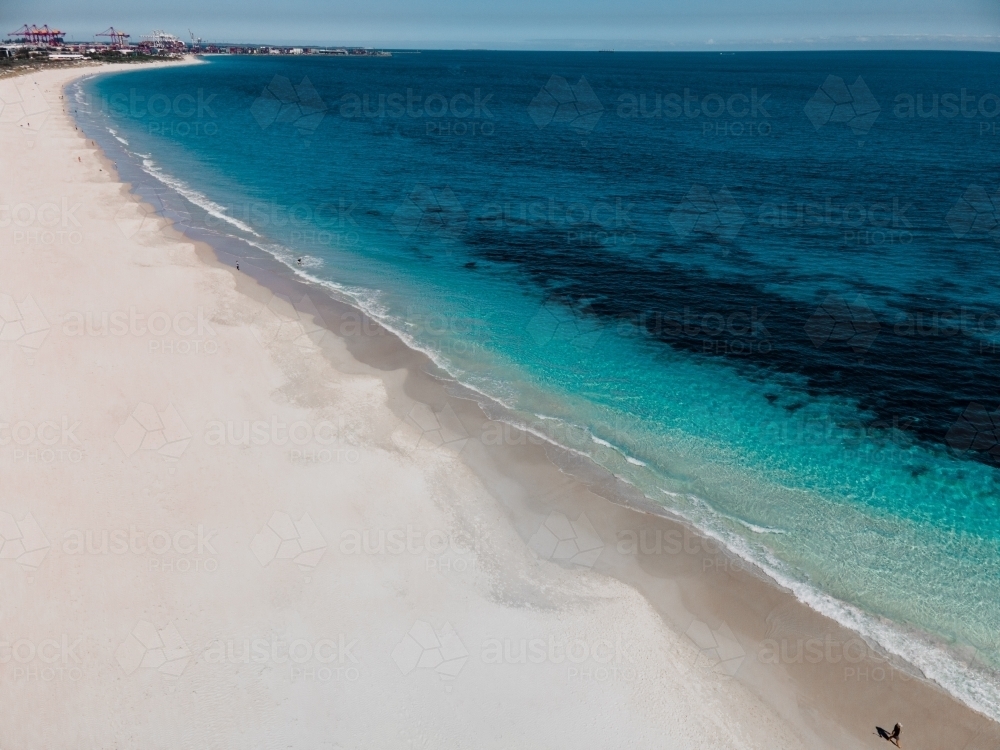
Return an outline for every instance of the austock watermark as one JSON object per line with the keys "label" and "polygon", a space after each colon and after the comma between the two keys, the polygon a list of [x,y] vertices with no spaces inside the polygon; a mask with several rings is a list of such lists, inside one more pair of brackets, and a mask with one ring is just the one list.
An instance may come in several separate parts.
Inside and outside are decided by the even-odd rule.
{"label": "austock watermark", "polygon": [[457,239],[464,231],[469,219],[468,214],[451,188],[447,186],[432,187],[417,183],[394,211],[391,220],[398,233],[405,239],[430,233],[449,239]]}
{"label": "austock watermark", "polygon": [[50,331],[51,325],[39,306],[30,294],[13,296],[0,291],[0,344],[7,343],[15,344],[22,350],[29,364],[33,362]]}
{"label": "austock watermark", "polygon": [[827,77],[804,107],[805,114],[817,132],[829,123],[845,124],[855,136],[865,136],[879,117],[881,110],[881,106],[861,76],[857,77],[853,84],[848,84],[840,76],[828,75]]}
{"label": "austock watermark", "polygon": [[568,246],[633,246],[636,241],[636,225],[631,213],[635,207],[635,203],[618,195],[604,199],[589,200],[556,198],[520,201],[488,202],[472,216],[477,228],[492,231],[552,230],[564,238]]}
{"label": "austock watermark", "polygon": [[812,664],[838,665],[843,682],[866,683],[880,683],[915,679],[912,675],[894,666],[889,659],[874,649],[859,636],[843,640],[834,638],[828,633],[822,637],[772,638],[762,640],[756,652],[756,658],[759,663],[775,665]]}
{"label": "austock watermark", "polygon": [[[485,350],[492,334],[486,321],[486,311],[480,300],[455,294],[450,300],[450,309],[438,311],[408,306],[405,313],[405,332],[441,354],[466,355]],[[353,332],[364,331],[364,327],[354,328],[353,321],[357,317],[351,317]],[[341,327],[345,331],[348,325],[346,318]]]}
{"label": "austock watermark", "polygon": [[[899,92],[892,96],[888,109],[896,120],[955,120],[975,123],[979,136],[998,134],[996,119],[1000,114],[1000,95],[994,92],[970,91],[966,86],[957,89],[940,91]],[[858,76],[853,84],[847,84],[843,78],[830,74],[805,107],[805,113],[818,131],[828,123],[844,123],[858,136],[866,135],[882,113],[882,107],[862,77]]]}
{"label": "austock watermark", "polygon": [[192,435],[176,407],[171,402],[161,411],[153,404],[146,402],[139,402],[117,429],[114,440],[128,458],[140,451],[154,451],[166,462],[177,462],[191,443]]}
{"label": "austock watermark", "polygon": [[754,572],[754,567],[747,561],[731,552],[725,545],[706,535],[697,533],[686,527],[677,527],[667,528],[659,526],[616,530],[613,550],[622,556],[637,558],[651,558],[685,556],[700,558],[702,572]]}
{"label": "austock watermark", "polygon": [[552,666],[559,668],[563,673],[567,682],[615,683],[636,681],[643,673],[635,666],[637,662],[635,645],[620,636],[614,638],[589,636],[585,633],[562,632],[541,637],[504,637],[488,636],[481,641],[479,652],[480,661],[485,665],[515,666],[519,665]]}
{"label": "austock watermark", "polygon": [[771,334],[767,327],[767,320],[771,313],[754,306],[741,310],[693,310],[688,306],[678,310],[651,310],[619,318],[615,327],[616,334],[623,338],[646,338],[677,341],[684,341],[702,353],[715,356],[734,356],[745,357],[771,354],[773,347]]}
{"label": "austock watermark", "polygon": [[251,541],[250,546],[251,551],[263,567],[267,567],[276,560],[289,560],[301,570],[307,572],[317,567],[328,547],[326,539],[309,514],[305,513],[297,520],[285,511],[275,511],[269,519]]}
{"label": "austock watermark", "polygon": [[959,455],[969,457],[978,456],[993,464],[1000,464],[1000,408],[990,412],[987,406],[978,402],[971,402],[965,408],[948,430],[945,436],[945,443]]}
{"label": "austock watermark", "polygon": [[342,556],[410,556],[423,559],[426,569],[442,572],[454,571],[460,573],[476,569],[482,542],[480,529],[469,531],[453,529],[425,529],[408,524],[405,528],[365,528],[345,529],[341,531],[337,549]]}
{"label": "austock watermark", "polygon": [[580,351],[587,351],[593,349],[604,335],[604,330],[598,325],[596,320],[577,308],[571,300],[562,300],[556,297],[543,300],[529,321],[527,327],[528,336],[537,346],[542,347],[552,344],[561,345],[568,345]]}
{"label": "austock watermark", "polygon": [[[623,92],[613,95],[612,111],[622,120],[659,120],[689,123],[706,137],[755,138],[771,136],[770,93],[762,93],[755,87],[734,91],[698,91],[685,87],[678,91]],[[591,133],[605,113],[605,106],[586,78],[581,76],[575,84],[563,76],[553,75],[528,105],[528,113],[538,128],[543,129],[552,125],[564,125],[582,136]]]}
{"label": "austock watermark", "polygon": [[71,417],[64,416],[37,420],[0,417],[0,449],[7,451],[15,464],[35,465],[42,466],[66,463],[77,464],[83,461],[87,456],[86,447],[77,433],[83,423]]}
{"label": "austock watermark", "polygon": [[450,622],[444,622],[440,627],[423,620],[416,620],[408,631],[391,651],[391,657],[402,674],[406,676],[417,670],[433,670],[442,681],[449,682],[455,680],[468,660],[469,652]]}
{"label": "austock watermark", "polygon": [[463,638],[449,622],[438,624],[418,619],[392,650],[391,657],[403,675],[426,670],[433,671],[446,685],[458,678],[470,659],[475,660],[477,669],[489,670],[526,668],[541,669],[550,668],[558,671],[566,682],[594,682],[604,684],[612,682],[634,682],[640,677],[634,645],[621,637],[595,637],[582,632],[564,632],[530,635],[488,634],[479,638],[472,650],[465,644],[473,642],[469,637]]}
{"label": "austock watermark", "polygon": [[596,442],[593,435],[587,428],[567,422],[539,418],[522,424],[516,424],[501,420],[488,420],[482,423],[478,439],[484,446],[521,446],[526,445],[543,446],[555,444],[561,445],[576,451],[585,452],[609,447]]}
{"label": "austock watermark", "polygon": [[496,117],[491,109],[494,93],[484,93],[479,87],[467,92],[447,93],[437,92],[426,94],[408,87],[405,92],[353,93],[343,94],[336,104],[338,114],[345,119],[382,119],[399,120],[405,118],[425,122],[425,135],[437,137],[462,137],[493,136],[496,130]]}
{"label": "austock watermark", "polygon": [[261,128],[266,131],[273,126],[292,125],[300,137],[308,137],[315,133],[326,114],[328,107],[307,76],[303,77],[297,85],[285,76],[275,75],[252,104],[250,110],[253,117]]}
{"label": "austock watermark", "polygon": [[129,310],[101,311],[70,311],[63,316],[61,332],[64,336],[72,338],[124,338],[129,337],[147,340],[149,352],[157,354],[195,355],[200,354],[212,355],[218,353],[219,346],[215,331],[200,306],[196,311],[168,312],[158,311],[148,313],[139,311],[133,305]]}
{"label": "austock watermark", "polygon": [[18,132],[29,138],[35,136],[42,128],[47,120],[51,108],[44,94],[37,85],[32,85],[32,81],[23,78],[21,82],[14,81],[11,86],[6,87],[0,93],[0,112],[4,117],[5,121],[18,123]]}
{"label": "austock watermark", "polygon": [[73,556],[136,556],[147,560],[148,570],[162,573],[215,572],[219,566],[218,554],[211,541],[217,532],[207,531],[201,523],[194,529],[182,529],[178,530],[158,529],[146,530],[135,524],[130,524],[128,528],[98,529],[70,529],[64,533],[61,548],[63,554]]}
{"label": "austock watermark", "polygon": [[[208,419],[197,437],[210,448],[279,449],[290,463],[303,465],[347,462],[356,463],[360,457],[352,427],[343,418],[287,421],[272,415],[270,419]],[[177,408],[169,402],[163,411],[148,402],[140,402],[131,412],[115,433],[114,440],[128,457],[140,452],[154,451],[168,461],[177,462],[195,437]]]}
{"label": "austock watermark", "polygon": [[491,201],[468,210],[449,186],[431,187],[417,184],[400,204],[392,216],[392,221],[398,232],[405,238],[424,233],[433,233],[449,239],[459,239],[471,224],[479,231],[510,232],[547,230],[565,238],[565,243],[570,246],[633,246],[636,241],[636,222],[631,213],[636,204],[623,196],[611,196],[607,198],[587,199],[562,196],[512,201]]}
{"label": "austock watermark", "polygon": [[1000,95],[992,92],[978,93],[971,93],[964,87],[957,91],[904,93],[899,93],[894,97],[892,112],[895,118],[909,120],[936,120],[940,119],[966,121],[974,121],[979,136],[998,134],[996,119],[1000,114]]}
{"label": "austock watermark", "polygon": [[[101,113],[120,120],[126,119],[141,122],[148,133],[171,137],[213,137],[219,134],[217,116],[212,106],[217,93],[207,93],[202,87],[179,93],[152,93],[132,87],[128,91],[101,97],[97,105]],[[95,104],[92,99],[85,104],[92,110]]]}
{"label": "austock watermark", "polygon": [[770,93],[759,93],[756,87],[734,93],[711,92],[707,93],[696,92],[686,86],[682,92],[625,93],[618,96],[616,111],[618,118],[640,120],[654,119],[692,123],[706,137],[755,138],[770,136],[772,132],[771,115],[768,110]]}
{"label": "austock watermark", "polygon": [[353,213],[359,208],[356,200],[346,197],[314,202],[299,202],[287,204],[274,201],[245,201],[227,207],[227,220],[206,212],[204,219],[205,226],[214,229],[224,228],[230,221],[235,221],[259,233],[265,233],[272,238],[293,243],[306,243],[334,247],[353,247],[360,243],[359,224]]}
{"label": "austock watermark", "polygon": [[30,512],[23,514],[20,519],[8,512],[0,511],[0,561],[5,560],[14,562],[24,570],[30,574],[39,568],[50,550],[52,545],[39,524]]}
{"label": "austock watermark", "polygon": [[701,235],[713,235],[720,243],[733,243],[746,221],[746,215],[729,189],[722,185],[715,190],[695,183],[680,203],[670,211],[667,218],[680,239],[684,240]]}
{"label": "austock watermark", "polygon": [[929,309],[910,312],[899,312],[887,321],[887,330],[899,337],[945,339],[964,337],[978,343],[979,353],[995,353],[1000,342],[1000,313],[962,306],[957,308],[947,309]]}
{"label": "austock watermark", "polygon": [[356,463],[360,458],[353,429],[344,418],[284,422],[275,415],[268,419],[211,420],[206,423],[203,435],[205,445],[213,447],[280,448],[291,463],[304,464]]}
{"label": "austock watermark", "polygon": [[43,246],[79,246],[83,241],[82,225],[76,213],[83,205],[78,203],[71,204],[68,198],[63,197],[57,201],[49,201],[38,203],[25,202],[0,205],[0,229],[10,229],[14,245]]}
{"label": "austock watermark", "polygon": [[990,195],[985,187],[973,184],[966,189],[961,197],[952,207],[946,215],[946,221],[957,239],[987,237],[1000,244],[1000,188]]}
{"label": "austock watermark", "polygon": [[38,639],[23,637],[10,638],[0,634],[0,670],[5,671],[11,681],[21,683],[79,682],[90,665],[85,653],[86,645],[82,636],[64,633]]}
{"label": "austock watermark", "polygon": [[869,350],[879,336],[891,336],[898,340],[913,339],[948,339],[964,337],[977,345],[980,354],[995,353],[1000,342],[1000,314],[988,310],[963,306],[947,309],[928,309],[878,314],[870,307],[864,295],[858,295],[849,300],[832,293],[826,297],[806,322],[805,330],[813,345],[820,349],[826,346],[846,345],[859,355]]}
{"label": "austock watermark", "polygon": [[706,675],[710,674],[724,680],[733,679],[745,661],[747,654],[742,644],[726,622],[721,622],[714,629],[710,624],[694,618],[683,633],[695,647],[696,651],[692,668]]}
{"label": "austock watermark", "polygon": [[557,510],[552,510],[539,525],[537,529],[528,541],[528,546],[539,558],[591,569],[596,563],[605,547],[604,541],[585,513],[581,512],[574,519]]}
{"label": "austock watermark", "polygon": [[848,347],[858,357],[863,356],[875,342],[881,330],[882,325],[868,304],[864,296],[860,294],[849,300],[835,294],[828,294],[805,323],[804,330],[813,345],[818,349],[829,346],[838,347]]}
{"label": "austock watermark", "polygon": [[917,418],[896,416],[889,419],[862,420],[826,415],[811,416],[795,414],[792,418],[766,422],[761,427],[761,434],[781,444],[795,444],[813,449],[827,447],[841,454],[853,454],[868,464],[907,463],[916,440],[913,429],[920,423]]}
{"label": "austock watermark", "polygon": [[604,107],[585,77],[581,76],[575,85],[563,77],[553,74],[537,93],[528,106],[528,115],[539,130],[543,129],[551,125],[564,125],[580,136],[586,136],[595,128],[604,113]]}
{"label": "austock watermark", "polygon": [[878,202],[850,201],[829,197],[821,200],[798,198],[767,202],[761,205],[757,214],[757,223],[761,226],[776,230],[798,230],[816,228],[829,228],[840,235],[845,244],[860,246],[911,245],[914,238],[913,218],[909,213],[913,208],[913,202],[894,197]]}
{"label": "austock watermark", "polygon": [[408,452],[444,450],[456,455],[463,451],[470,439],[470,435],[449,402],[437,407],[416,401],[412,406],[393,435],[393,440],[398,447]]}
{"label": "austock watermark", "polygon": [[[272,636],[265,638],[245,638],[236,637],[212,640],[201,656],[201,660],[208,665],[259,665],[274,666],[287,671],[290,681],[335,682],[357,682],[361,675],[361,659],[357,652],[359,640],[341,633],[317,639],[296,638],[286,639]],[[259,674],[259,668],[253,672]]]}
{"label": "austock watermark", "polygon": [[161,629],[158,624],[147,620],[140,620],[119,645],[115,653],[116,661],[126,675],[131,675],[139,670],[154,670],[162,677],[168,679],[177,679],[182,675],[194,655],[174,622],[167,622]]}
{"label": "austock watermark", "polygon": [[323,317],[315,300],[307,293],[294,296],[279,294],[271,294],[266,304],[258,309],[250,324],[250,330],[257,341],[266,348],[275,345],[291,344],[304,352],[315,352],[322,344],[328,333],[323,324]]}

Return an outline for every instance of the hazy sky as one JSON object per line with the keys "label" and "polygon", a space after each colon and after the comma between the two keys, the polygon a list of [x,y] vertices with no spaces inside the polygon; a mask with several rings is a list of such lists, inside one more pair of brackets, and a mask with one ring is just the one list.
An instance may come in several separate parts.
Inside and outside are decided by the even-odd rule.
{"label": "hazy sky", "polygon": [[582,49],[829,48],[935,48],[1000,49],[1000,0],[499,0],[174,0],[0,0],[0,32],[10,32],[24,23],[48,24],[68,32],[68,38],[88,40],[112,24],[137,36],[157,27],[188,39],[188,28],[204,40],[317,44],[348,44],[399,47]]}

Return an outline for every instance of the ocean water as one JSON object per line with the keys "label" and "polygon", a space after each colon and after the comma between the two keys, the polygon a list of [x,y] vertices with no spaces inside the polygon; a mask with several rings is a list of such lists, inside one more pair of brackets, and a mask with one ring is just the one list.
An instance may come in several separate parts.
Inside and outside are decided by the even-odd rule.
{"label": "ocean water", "polygon": [[469,52],[396,53],[392,58],[210,57],[203,65],[92,77],[75,87],[79,120],[131,180],[154,187],[166,212],[201,236],[247,242],[379,318],[461,381],[506,406],[524,424],[605,466],[760,565],[806,601],[916,665],[968,704],[1000,721],[1000,85],[1000,57],[991,54],[894,52],[710,54]]}

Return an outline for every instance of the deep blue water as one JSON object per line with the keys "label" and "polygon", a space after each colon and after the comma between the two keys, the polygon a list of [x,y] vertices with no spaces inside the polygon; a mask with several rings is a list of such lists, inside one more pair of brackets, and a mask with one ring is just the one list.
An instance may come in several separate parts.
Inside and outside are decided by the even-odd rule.
{"label": "deep blue water", "polygon": [[975,654],[973,667],[1000,667],[1000,299],[1000,56],[974,53],[887,52],[715,54],[426,52],[383,59],[213,57],[204,65],[100,77],[84,84],[89,129],[113,129],[127,158],[187,197],[185,221],[199,229],[247,239],[318,280],[377,315],[467,383],[511,406],[527,423],[586,453],[767,567],[810,602],[906,656],[963,699],[1000,718],[995,676],[974,675],[954,653]]}

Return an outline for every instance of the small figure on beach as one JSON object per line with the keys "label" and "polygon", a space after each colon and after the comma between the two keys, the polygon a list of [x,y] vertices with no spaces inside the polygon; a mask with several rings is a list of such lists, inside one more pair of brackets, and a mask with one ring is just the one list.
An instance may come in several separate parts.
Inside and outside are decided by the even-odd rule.
{"label": "small figure on beach", "polygon": [[297,259],[297,264],[301,266],[302,264],[302,259],[301,257]]}
{"label": "small figure on beach", "polygon": [[239,271],[240,269],[239,263],[237,260],[236,265],[236,270]]}
{"label": "small figure on beach", "polygon": [[880,737],[894,744],[897,748],[901,748],[900,740],[901,730],[901,725],[897,721],[891,733],[881,727],[877,726],[876,727],[877,732]]}

